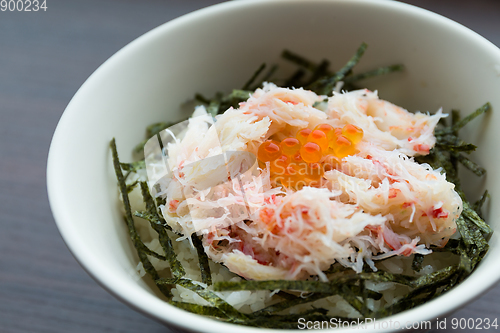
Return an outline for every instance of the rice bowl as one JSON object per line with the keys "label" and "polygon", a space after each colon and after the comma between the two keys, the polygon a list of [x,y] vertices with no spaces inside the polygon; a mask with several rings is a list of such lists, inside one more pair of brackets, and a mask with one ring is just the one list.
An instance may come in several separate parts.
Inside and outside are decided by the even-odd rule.
{"label": "rice bowl", "polygon": [[[182,28],[189,30],[189,24],[204,17],[219,22],[216,15],[227,15],[228,11],[244,10],[251,15],[253,9],[263,5],[270,14],[281,2],[248,2],[244,1],[216,6],[169,23],[127,47],[92,76],[68,107],[55,135],[49,161],[49,191],[52,207],[62,234],[75,256],[92,275],[116,294],[155,317],[165,319],[161,309],[169,309],[177,318],[169,317],[168,321],[177,325],[185,326],[193,315],[174,309],[155,298],[151,289],[142,281],[136,281],[134,258],[126,240],[126,232],[119,216],[119,209],[110,212],[108,207],[116,207],[116,195],[113,191],[112,172],[102,173],[99,168],[110,171],[109,156],[103,148],[112,136],[117,136],[121,155],[126,156],[136,142],[140,141],[141,133],[133,133],[135,129],[164,118],[164,109],[177,109],[179,104],[190,97],[197,91],[212,93],[214,84],[209,80],[179,80],[169,96],[177,96],[174,100],[162,96],[166,73],[156,73],[163,64],[167,50],[159,46],[168,41],[160,39]],[[288,7],[290,16],[295,17],[300,6],[301,10],[312,10],[316,18],[326,11],[325,6],[337,6],[335,11],[346,11],[342,16],[355,15],[349,10],[355,8],[357,15],[365,15],[364,29],[367,33],[354,29],[352,43],[340,37],[337,43],[345,43],[345,49],[354,50],[362,36],[374,51],[367,61],[371,67],[394,62],[402,62],[409,68],[396,85],[384,79],[378,82],[366,83],[377,89],[387,99],[413,109],[434,110],[441,106],[459,107],[463,110],[472,110],[488,99],[495,108],[496,100],[490,89],[499,83],[489,65],[498,58],[498,50],[466,29],[430,13],[397,3],[375,2],[319,2],[308,2],[306,9],[302,8],[303,3],[292,1]],[[466,41],[476,44],[474,59],[484,59],[484,69],[470,68],[468,73],[448,73],[441,67],[437,69],[425,62],[425,50],[417,49],[418,59],[406,48],[395,49],[388,59],[380,55],[393,44],[378,39],[369,27],[383,17],[383,12],[397,11],[407,20],[425,18],[427,27],[440,26],[440,31],[432,42],[423,37],[418,40],[438,49],[442,35],[458,45]],[[214,55],[213,61],[225,62],[224,66],[236,68],[231,74],[215,72],[209,77],[216,77],[220,88],[227,89],[236,86],[263,60],[273,59],[286,45],[275,45],[274,37],[259,43],[257,54],[268,48],[263,57],[236,52],[230,59],[221,59],[220,54]],[[56,193],[68,193],[58,175],[62,169],[72,180],[72,187],[87,188],[83,182],[70,174],[79,159],[96,155],[100,150],[102,158],[99,166],[90,167],[97,176],[94,180],[107,186],[100,191],[91,190],[94,197],[92,204],[84,199],[85,205],[76,207]],[[60,138],[77,137],[81,133],[69,124],[77,120],[95,129],[96,136],[86,141],[80,156],[64,161],[56,158],[70,143],[62,143]],[[472,72],[487,78],[489,86],[480,91],[473,91],[472,98],[461,100],[456,96],[456,91],[469,91],[460,75],[471,78]],[[447,299],[463,293],[452,291],[446,295],[410,312],[412,320],[427,317],[423,308],[432,307],[439,314],[452,309],[443,305]],[[490,270],[488,263],[497,250],[495,235],[491,242],[491,252],[472,276],[456,289],[462,289],[473,286],[474,277]],[[315,44],[319,49],[312,52],[308,41],[299,40],[294,42],[298,48],[311,52],[308,56],[318,59],[329,53],[328,48],[323,42]],[[96,228],[97,224],[88,225],[83,222],[90,212],[85,207],[99,208],[104,220],[114,221],[108,224],[98,223],[99,233],[90,230]],[[100,110],[120,110],[121,114],[101,114],[99,124],[94,124],[77,112],[77,109],[94,110],[100,114]],[[456,304],[464,302],[497,280],[496,274],[489,274],[489,283],[474,286],[463,300],[452,302]],[[210,323],[215,330],[252,330],[204,320],[200,318],[198,330],[206,331],[202,323]],[[473,142],[486,151],[492,150],[490,132],[486,131],[486,137],[473,137]],[[73,206],[72,213],[77,212],[81,223],[66,224],[61,221],[73,220],[63,210]],[[494,165],[493,156],[483,154],[475,157],[485,166]],[[131,62],[144,65],[143,71],[131,73],[123,72],[123,68],[129,68]],[[131,83],[129,79],[137,75],[143,77],[148,86],[142,88]],[[318,33],[326,28],[306,25],[291,32],[300,37],[300,29],[312,29]],[[149,101],[151,113],[137,115],[135,110],[144,109],[145,100]],[[105,80],[116,80],[124,83],[119,87],[111,88]],[[191,73],[187,70],[203,64],[194,60],[181,71]],[[435,88],[443,83],[444,77],[449,85],[444,89],[430,89],[429,85]],[[346,60],[349,52],[340,50],[339,57]],[[117,69],[121,69],[120,75],[105,79]],[[491,174],[487,176],[490,184],[495,184],[495,175]],[[453,50],[443,47],[438,54],[445,54]],[[145,65],[154,59],[159,67]],[[175,69],[169,68],[170,77],[176,77]],[[140,100],[130,97],[133,91],[135,96],[147,96]],[[389,31],[381,27],[382,31],[377,33],[386,36]],[[466,59],[453,58],[458,63],[467,63]],[[92,241],[84,240],[83,235],[92,235]],[[193,31],[192,37],[199,41],[201,37]],[[145,55],[141,49],[147,46],[151,47]],[[489,186],[495,201],[495,187]],[[410,314],[404,313],[392,318],[402,318]],[[403,38],[395,45],[402,45],[407,38]],[[237,72],[250,67],[244,75]],[[183,52],[191,52],[192,43]],[[427,81],[427,87],[421,87],[422,80]],[[90,260],[98,255],[103,257],[99,260]],[[119,280],[111,280],[109,276],[118,276]],[[114,119],[121,119],[121,124],[115,124]],[[221,63],[213,68],[223,68]],[[208,57],[215,52],[211,48]],[[477,189],[472,185],[470,193]],[[324,40],[319,33],[318,41]],[[93,91],[92,81],[97,85]],[[93,244],[92,249],[84,244]],[[461,33],[455,35],[455,28]],[[99,201],[107,204],[99,204],[93,201]],[[491,221],[494,228],[497,221]],[[242,30],[234,34],[240,36]],[[188,38],[189,34],[185,34],[182,38]],[[93,95],[100,89],[99,95]],[[129,291],[123,295],[123,289]],[[72,136],[66,135],[70,130]],[[214,23],[214,29],[219,25]],[[283,37],[288,35],[283,31]],[[369,8],[372,14],[368,15]]]}

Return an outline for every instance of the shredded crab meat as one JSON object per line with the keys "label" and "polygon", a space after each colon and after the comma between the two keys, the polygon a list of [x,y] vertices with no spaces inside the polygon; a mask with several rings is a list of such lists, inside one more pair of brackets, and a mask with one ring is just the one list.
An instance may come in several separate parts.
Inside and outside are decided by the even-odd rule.
{"label": "shredded crab meat", "polygon": [[[225,265],[232,271],[247,279],[305,279],[313,274],[326,281],[325,269],[337,262],[359,273],[365,264],[376,270],[375,261],[392,256],[408,256],[415,253],[428,254],[430,245],[444,246],[456,229],[455,222],[462,210],[462,200],[440,171],[415,162],[412,157],[427,154],[435,144],[434,129],[439,119],[446,116],[439,110],[433,115],[411,112],[378,98],[377,93],[365,89],[344,93],[335,91],[324,105],[325,111],[314,106],[327,98],[303,89],[285,89],[266,83],[236,109],[231,108],[213,120],[202,106],[197,108],[183,135],[167,145],[168,162],[172,172],[166,179],[158,174],[155,193],[167,202],[160,207],[167,223],[185,239],[194,233],[203,234],[203,247],[210,258]],[[355,154],[340,159],[334,168],[324,172],[319,186],[296,189],[284,189],[270,179],[269,165],[252,166],[251,160],[222,154],[229,152],[246,152],[255,156],[259,145],[271,137],[280,138],[306,128],[312,129],[323,122],[337,128],[352,123],[363,130],[364,136]]]}

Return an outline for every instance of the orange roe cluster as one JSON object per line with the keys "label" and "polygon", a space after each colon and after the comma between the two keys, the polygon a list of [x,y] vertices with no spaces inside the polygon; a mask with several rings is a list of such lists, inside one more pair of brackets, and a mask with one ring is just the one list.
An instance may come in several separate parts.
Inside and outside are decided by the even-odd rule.
{"label": "orange roe cluster", "polygon": [[300,188],[305,185],[314,186],[319,185],[321,179],[325,170],[332,169],[338,160],[357,152],[356,145],[363,139],[363,129],[349,123],[342,128],[335,128],[328,124],[320,124],[313,130],[306,128],[298,131],[295,137],[288,137],[279,142],[275,140],[267,140],[259,146],[257,156],[260,162],[270,162],[270,172],[272,178],[286,187],[293,188]]}

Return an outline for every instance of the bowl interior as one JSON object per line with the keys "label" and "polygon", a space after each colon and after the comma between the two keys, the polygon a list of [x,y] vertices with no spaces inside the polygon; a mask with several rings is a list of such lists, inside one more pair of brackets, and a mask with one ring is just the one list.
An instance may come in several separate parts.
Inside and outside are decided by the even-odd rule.
{"label": "bowl interior", "polygon": [[[180,119],[180,106],[199,92],[209,96],[216,92],[240,88],[261,63],[281,64],[281,73],[290,73],[292,67],[279,59],[282,49],[289,49],[317,61],[327,57],[333,69],[338,69],[352,56],[362,41],[370,45],[357,68],[357,72],[402,62],[406,67],[405,72],[364,81],[366,87],[378,91],[381,97],[409,109],[434,112],[441,106],[446,111],[456,108],[468,114],[489,100],[494,111],[474,123],[465,135],[480,148],[472,157],[490,171],[484,180],[469,176],[463,186],[474,200],[486,183],[491,195],[487,216],[498,216],[500,204],[500,179],[494,171],[499,162],[495,144],[500,134],[492,127],[499,122],[500,90],[500,51],[481,37],[460,25],[435,14],[405,4],[389,1],[366,1],[284,0],[279,1],[242,1],[223,3],[182,17],[157,28],[126,46],[99,68],[85,83],[71,101],[61,119],[53,138],[48,161],[48,188],[51,207],[62,236],[75,257],[94,278],[116,296],[136,308],[162,321],[199,331],[236,332],[235,326],[198,317],[172,307],[159,299],[156,294],[135,272],[137,260],[121,216],[109,147],[110,140],[115,136],[122,161],[130,161],[132,148],[143,139],[145,127],[153,122]],[[490,252],[471,277],[449,293],[420,307],[392,317],[399,321],[428,319],[442,315],[467,302],[494,284],[500,276],[493,260],[500,254],[497,234],[493,234]],[[500,229],[500,220],[491,218],[490,223],[496,230]],[[238,327],[241,332],[256,331],[252,328]]]}

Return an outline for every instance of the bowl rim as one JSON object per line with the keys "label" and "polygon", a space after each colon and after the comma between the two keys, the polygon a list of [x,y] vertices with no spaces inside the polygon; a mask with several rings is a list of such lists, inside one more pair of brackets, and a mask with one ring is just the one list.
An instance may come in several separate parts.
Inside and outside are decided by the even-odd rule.
{"label": "bowl rim", "polygon": [[[424,18],[454,29],[472,39],[487,52],[494,52],[500,60],[500,49],[486,39],[470,29],[450,19],[438,14],[416,6],[396,1],[386,0],[239,0],[220,3],[191,12],[167,22],[142,35],[123,47],[96,69],[82,85],[72,98],[61,117],[58,123],[51,142],[47,162],[47,189],[50,207],[52,211],[56,225],[67,247],[80,265],[98,284],[117,298],[132,308],[162,323],[167,323],[187,330],[223,332],[262,332],[262,328],[256,328],[227,323],[187,312],[167,303],[152,295],[148,294],[143,290],[128,290],[124,293],[125,284],[119,283],[105,275],[106,267],[97,261],[93,261],[83,244],[72,229],[68,219],[69,215],[62,206],[57,204],[62,193],[62,184],[56,180],[61,171],[55,161],[62,152],[61,146],[58,142],[63,138],[63,128],[73,110],[76,98],[80,95],[114,63],[127,56],[128,51],[146,44],[171,30],[200,18],[235,10],[241,10],[249,6],[263,6],[279,3],[305,3],[312,5],[319,3],[338,3],[389,8]],[[448,304],[448,297],[444,295],[429,302],[425,308],[417,307],[380,320],[390,319],[401,322],[412,317],[413,322],[429,320],[429,313],[434,317],[443,317],[483,294],[500,279],[500,274],[497,276],[491,275],[482,280],[480,284],[466,283],[467,280],[453,289],[464,289],[469,288],[467,293],[460,298],[455,299],[452,305]],[[395,330],[374,327],[373,332],[386,332]],[[170,314],[166,316],[160,310],[169,309]],[[345,332],[345,329],[336,329],[335,332]],[[280,330],[280,332],[294,332],[291,330]],[[350,332],[353,328],[347,328]]]}

